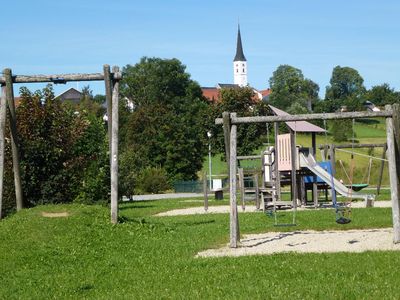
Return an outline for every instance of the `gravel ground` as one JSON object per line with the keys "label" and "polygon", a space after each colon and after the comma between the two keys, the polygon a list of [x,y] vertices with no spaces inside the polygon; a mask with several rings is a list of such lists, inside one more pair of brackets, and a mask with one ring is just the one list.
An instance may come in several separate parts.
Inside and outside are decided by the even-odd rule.
{"label": "gravel ground", "polygon": [[227,245],[218,249],[211,249],[203,251],[197,254],[197,257],[245,256],[250,255],[269,255],[277,253],[288,252],[308,253],[339,252],[389,251],[400,251],[400,244],[393,244],[393,231],[390,227],[383,229],[352,230],[342,231],[304,231],[282,232],[273,232],[262,234],[258,234],[246,235],[242,238],[238,248],[231,248]]}
{"label": "gravel ground", "polygon": [[[342,231],[304,231],[282,232],[274,232],[259,234],[246,235],[242,238],[238,248],[233,249],[226,245],[222,248],[205,250],[197,254],[197,257],[245,256],[246,255],[267,255],[284,252],[314,253],[331,252],[353,252],[376,251],[400,251],[400,244],[393,244],[393,229],[389,228],[383,229],[352,230]],[[229,206],[210,206],[206,212],[203,206],[173,210],[157,214],[156,216],[171,216],[214,213],[229,213]],[[391,201],[378,201],[374,203],[374,207],[391,207]],[[239,213],[243,213],[256,212],[255,206],[247,206],[244,212],[239,205],[238,209]],[[351,207],[364,207],[364,202],[354,202]],[[306,210],[311,208],[303,208],[299,207],[298,210]]]}
{"label": "gravel ground", "polygon": [[[190,215],[196,214],[219,213],[229,213],[229,206],[227,205],[225,206],[209,206],[207,211],[205,211],[203,206],[189,208],[172,210],[170,211],[160,213],[155,216],[167,216]],[[391,207],[391,201],[377,201],[374,203],[374,207]],[[365,206],[365,202],[355,202],[350,205],[354,208],[359,208]],[[257,212],[254,206],[246,206],[245,212]],[[313,208],[308,208],[298,207],[297,210],[299,211],[304,210],[315,209]],[[243,212],[239,204],[238,208],[238,212]],[[322,209],[327,209],[325,208],[319,208]]]}

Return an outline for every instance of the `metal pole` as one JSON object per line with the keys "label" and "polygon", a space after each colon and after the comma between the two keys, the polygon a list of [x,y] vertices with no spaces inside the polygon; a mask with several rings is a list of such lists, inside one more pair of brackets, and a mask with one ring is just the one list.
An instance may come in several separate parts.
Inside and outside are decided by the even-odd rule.
{"label": "metal pole", "polygon": [[213,190],[212,181],[212,167],[211,150],[211,139],[212,135],[210,131],[209,132],[208,130],[207,135],[209,139],[209,150],[208,148],[209,154],[208,152],[209,156],[209,184],[210,190]]}
{"label": "metal pole", "polygon": [[211,152],[211,140],[209,140],[209,175],[210,173],[209,178],[209,182],[210,190],[212,190],[213,189],[212,184],[212,169]]}

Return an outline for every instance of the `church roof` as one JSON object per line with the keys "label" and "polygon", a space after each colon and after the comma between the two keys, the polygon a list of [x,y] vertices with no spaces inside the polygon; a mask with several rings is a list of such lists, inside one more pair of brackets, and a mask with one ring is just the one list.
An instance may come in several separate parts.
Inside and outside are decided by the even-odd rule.
{"label": "church roof", "polygon": [[237,44],[236,53],[235,57],[233,61],[247,61],[244,55],[243,50],[242,44],[240,31],[240,27],[238,27]]}
{"label": "church roof", "polygon": [[219,89],[226,88],[237,88],[241,87],[237,84],[218,83],[217,86],[217,88],[221,88]]}

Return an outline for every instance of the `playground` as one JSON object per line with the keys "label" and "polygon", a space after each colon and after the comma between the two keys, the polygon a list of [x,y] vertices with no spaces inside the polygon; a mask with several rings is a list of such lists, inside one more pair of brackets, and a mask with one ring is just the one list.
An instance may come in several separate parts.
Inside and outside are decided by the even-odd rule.
{"label": "playground", "polygon": [[[0,264],[2,268],[0,298],[124,298],[128,295],[135,295],[139,298],[265,298],[266,294],[272,298],[366,298],[396,298],[400,291],[397,284],[398,278],[400,226],[399,218],[398,136],[398,105],[381,112],[308,115],[288,115],[277,112],[275,116],[258,117],[254,119],[239,118],[234,114],[225,113],[216,123],[223,125],[229,176],[229,192],[221,200],[209,201],[207,187],[204,198],[176,199],[118,202],[118,90],[120,75],[117,66],[112,73],[106,64],[100,74],[85,74],[78,78],[66,75],[23,77],[14,75],[7,69],[2,109],[4,113],[6,99],[12,109],[12,82],[97,80],[104,81],[108,91],[106,96],[112,121],[109,130],[111,161],[111,207],[78,204],[42,205],[28,209],[16,206],[19,212],[4,219],[0,224],[0,240],[8,242],[0,244]],[[352,175],[354,163],[348,164],[348,183],[337,177],[334,164],[321,165],[317,154],[316,133],[325,134],[326,129],[320,127],[309,130],[312,147],[299,146],[296,141],[297,133],[311,129],[300,122],[309,120],[371,118],[386,118],[387,139],[383,147],[386,158],[390,182],[390,191],[382,191],[388,201],[376,201],[375,192],[370,193],[368,182],[362,183],[364,191],[357,191]],[[236,129],[239,124],[253,122],[274,124],[277,146],[265,149],[260,158],[262,167],[253,190],[254,201],[245,203],[244,171],[238,165]],[[341,148],[325,144],[322,150],[325,163],[334,160]],[[22,187],[18,182],[18,148],[13,153],[16,188],[20,193]],[[277,122],[291,122],[289,133],[278,133]],[[355,146],[342,149],[355,156]],[[187,211],[200,209],[204,213],[188,215]],[[242,199],[242,213],[238,208],[238,199]],[[369,163],[366,179],[370,178],[371,168]],[[11,130],[17,120],[10,118]],[[321,202],[322,192],[329,198]]]}

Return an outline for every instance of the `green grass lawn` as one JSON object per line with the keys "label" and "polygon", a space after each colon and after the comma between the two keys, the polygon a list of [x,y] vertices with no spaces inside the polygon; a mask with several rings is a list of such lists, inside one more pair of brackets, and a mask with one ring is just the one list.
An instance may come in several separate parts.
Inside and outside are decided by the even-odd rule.
{"label": "green grass lawn", "polygon": [[[228,241],[229,219],[227,214],[218,214],[156,218],[152,214],[180,207],[199,206],[199,203],[175,200],[126,203],[120,205],[121,223],[116,225],[109,224],[109,208],[100,206],[66,205],[42,206],[24,210],[0,222],[0,278],[1,282],[0,299],[94,299],[311,299],[398,299],[400,292],[399,278],[400,252],[339,253],[335,254],[285,254],[232,258],[193,258],[198,251],[218,246]],[[390,209],[371,208],[367,209],[353,209],[353,221],[347,225],[339,225],[334,222],[333,210],[297,212],[298,227],[292,228],[277,228],[273,226],[273,220],[262,213],[239,214],[241,233],[251,233],[280,230],[374,228],[391,227],[391,213]],[[71,216],[64,218],[46,218],[41,216],[42,211],[67,211]],[[210,205],[226,203],[226,201],[210,201]]]}

